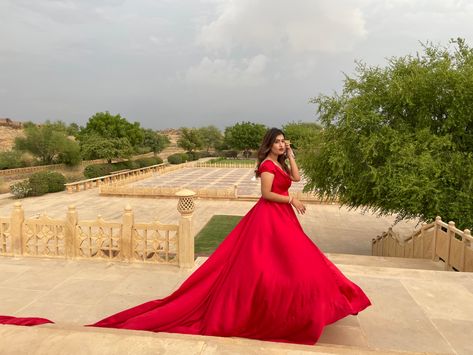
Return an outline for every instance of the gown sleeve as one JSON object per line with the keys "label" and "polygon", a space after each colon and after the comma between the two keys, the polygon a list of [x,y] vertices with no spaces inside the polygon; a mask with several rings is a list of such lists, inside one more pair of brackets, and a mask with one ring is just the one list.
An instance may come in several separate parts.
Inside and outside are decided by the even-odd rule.
{"label": "gown sleeve", "polygon": [[274,175],[275,175],[275,168],[276,168],[273,163],[268,160],[261,164],[259,168],[259,172],[260,174],[264,172],[268,172]]}

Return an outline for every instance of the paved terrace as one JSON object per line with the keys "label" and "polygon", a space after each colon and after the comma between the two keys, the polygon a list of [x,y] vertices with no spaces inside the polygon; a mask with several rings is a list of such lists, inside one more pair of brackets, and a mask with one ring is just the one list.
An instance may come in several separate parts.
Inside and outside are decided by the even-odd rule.
{"label": "paved terrace", "polygon": [[[132,206],[136,222],[147,222],[158,220],[163,223],[177,223],[180,214],[176,211],[177,199],[171,198],[141,198],[110,196],[100,196],[97,188],[70,194],[62,192],[19,200],[23,205],[26,218],[45,213],[54,218],[65,218],[68,204],[76,206],[80,220],[94,219],[100,214],[105,220],[119,220],[127,203]],[[306,214],[298,216],[307,235],[325,252],[371,255],[371,239],[385,231],[393,224],[395,216],[378,217],[372,214],[348,209],[334,204],[308,204]],[[258,182],[251,181],[252,169],[210,168],[186,168],[137,182],[135,184],[151,186],[156,185],[192,188],[213,186],[226,187],[236,183],[242,186],[252,186],[238,192],[244,194],[259,194]],[[193,233],[197,234],[214,214],[245,215],[256,202],[248,201],[209,200],[198,199],[193,219]],[[9,216],[16,200],[12,199],[10,194],[0,195],[0,216]],[[404,234],[410,233],[417,224],[413,221],[397,224],[395,229]],[[302,188],[302,184],[298,183],[292,189]]]}
{"label": "paved terrace", "polygon": [[[370,240],[393,224],[394,217],[378,217],[353,211],[334,205],[308,205],[306,216],[299,216],[306,233],[319,245],[347,276],[360,285],[367,293],[374,305],[355,317],[349,317],[327,327],[317,346],[300,346],[236,339],[86,328],[82,326],[124,309],[149,300],[164,297],[174,290],[191,272],[170,266],[116,263],[93,261],[71,261],[31,258],[16,258],[0,257],[0,314],[46,317],[55,320],[57,324],[31,328],[8,326],[0,326],[0,353],[15,354],[32,352],[48,354],[66,353],[99,354],[133,353],[214,354],[224,353],[239,354],[269,353],[273,354],[332,353],[343,354],[394,353],[408,351],[453,354],[473,354],[471,338],[473,331],[473,274],[438,271],[441,266],[430,261],[375,257],[348,254],[370,254]],[[177,199],[132,198],[99,196],[95,189],[73,194],[59,193],[21,200],[27,218],[46,211],[51,217],[64,218],[69,204],[76,205],[80,219],[93,219],[99,214],[110,220],[120,219],[124,206],[131,204],[137,222],[157,219],[165,223],[176,223],[179,217],[176,207]],[[245,214],[255,202],[241,201],[197,200],[193,221],[196,234],[214,214]],[[10,214],[14,201],[7,194],[0,197],[0,215]],[[177,181],[178,175],[168,174],[159,178],[161,182]],[[396,226],[404,231],[411,230],[415,223],[410,222]],[[248,171],[241,170],[240,179],[247,181]],[[222,168],[221,177],[230,171]]]}
{"label": "paved terrace", "polygon": [[[185,168],[165,175],[158,176],[131,184],[128,186],[151,187],[157,186],[170,187],[179,187],[191,189],[204,188],[218,188],[222,189],[238,185],[238,195],[260,196],[260,179],[254,179],[254,169],[248,168]],[[294,182],[291,187],[291,191],[302,191],[304,184],[303,180],[300,182]]]}
{"label": "paved terrace", "polygon": [[[351,279],[361,286],[374,304],[357,316],[350,316],[326,327],[318,346],[299,346],[241,339],[220,338],[120,330],[86,328],[82,327],[109,315],[146,301],[164,297],[177,288],[191,272],[174,267],[145,264],[128,264],[93,261],[73,261],[0,257],[0,314],[43,317],[54,320],[57,324],[32,327],[0,326],[0,354],[132,354],[172,353],[177,354],[254,354],[259,353],[282,354],[328,353],[347,354],[390,353],[394,351],[451,354],[473,354],[471,338],[473,331],[473,274],[437,271],[441,266],[429,261],[333,254],[328,254],[329,258]],[[205,260],[199,257],[198,266]]]}

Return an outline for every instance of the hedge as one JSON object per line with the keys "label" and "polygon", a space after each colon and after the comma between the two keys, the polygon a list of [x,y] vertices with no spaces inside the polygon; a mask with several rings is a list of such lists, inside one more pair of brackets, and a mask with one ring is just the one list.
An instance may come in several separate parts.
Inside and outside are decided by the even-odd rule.
{"label": "hedge", "polygon": [[53,171],[41,171],[32,174],[27,180],[21,181],[10,186],[10,190],[15,197],[20,198],[31,196],[38,196],[46,194],[46,193],[62,191],[65,190],[65,186],[66,180],[65,176],[60,173]]}
{"label": "hedge", "polygon": [[164,161],[159,157],[152,157],[148,158],[143,158],[135,160],[131,160],[119,162],[108,164],[100,164],[88,165],[84,170],[84,176],[87,178],[94,178],[102,176],[110,175],[112,172],[122,170],[129,169],[131,170],[154,165],[160,164]]}

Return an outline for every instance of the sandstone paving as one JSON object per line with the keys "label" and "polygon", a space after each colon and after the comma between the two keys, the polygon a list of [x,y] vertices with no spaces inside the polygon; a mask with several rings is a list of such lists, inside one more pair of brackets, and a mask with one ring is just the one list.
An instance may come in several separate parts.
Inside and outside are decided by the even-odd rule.
{"label": "sandstone paving", "polygon": [[[326,327],[319,343],[323,345],[344,346],[363,352],[376,350],[383,354],[392,351],[402,351],[456,354],[468,354],[471,348],[469,334],[473,333],[473,320],[468,303],[473,295],[467,286],[473,282],[473,274],[419,269],[406,269],[402,257],[374,267],[370,257],[327,254],[348,277],[361,286],[371,300],[373,305],[356,316],[350,316]],[[11,271],[16,267],[20,268],[20,273],[12,273],[0,279],[0,299],[7,301],[0,303],[0,314],[44,317],[55,320],[58,328],[77,327],[94,322],[106,316],[150,300],[165,297],[178,287],[193,270],[169,266],[134,263],[130,264],[114,262],[49,260],[41,258],[22,258],[0,257],[0,274],[4,266]],[[32,273],[38,269],[43,272],[34,275],[40,280],[47,280],[49,274],[54,274],[56,279],[63,278],[56,283],[48,283],[49,289],[40,288],[36,291],[23,282],[13,287],[14,280],[24,274]],[[245,346],[237,343],[215,344],[208,340],[195,340],[208,354],[234,350],[242,354]],[[50,336],[59,341],[75,339],[77,331],[62,337],[57,334]],[[205,258],[197,258],[196,267],[202,264]],[[123,344],[135,344],[130,339]],[[4,327],[0,327],[0,338],[3,333]],[[181,350],[187,349],[184,341]],[[437,308],[434,299],[438,299]]]}
{"label": "sandstone paving", "polygon": [[447,319],[443,318],[441,319],[432,319],[434,324],[441,333],[445,335],[446,338],[451,345],[457,352],[459,354],[473,354],[473,343],[472,339],[473,327],[473,318],[467,321],[463,320]]}
{"label": "sandstone paving", "polygon": [[453,277],[451,281],[425,280],[401,280],[404,286],[412,297],[426,313],[430,314],[433,318],[459,320],[473,321],[473,304],[472,300],[473,294]]}
{"label": "sandstone paving", "polygon": [[8,345],[4,347],[0,353],[6,355],[15,354],[97,354],[101,355],[130,354],[140,354],[205,355],[223,354],[234,355],[246,355],[259,354],[282,355],[323,354],[347,354],[354,355],[377,354],[393,355],[395,354],[412,355],[421,353],[381,350],[383,351],[328,344],[319,344],[315,346],[310,346],[268,342],[237,338],[227,338],[196,336],[164,333],[154,333],[115,329],[75,327],[58,328],[53,325],[46,325],[37,327],[0,326],[0,338],[9,339]]}
{"label": "sandstone paving", "polygon": [[[132,207],[136,222],[149,222],[158,220],[162,223],[177,223],[180,217],[176,208],[178,199],[172,198],[150,198],[107,196],[99,196],[97,188],[72,194],[62,192],[18,200],[13,199],[6,195],[0,198],[0,216],[9,216],[15,202],[21,202],[24,208],[26,218],[36,217],[43,213],[51,217],[64,219],[69,205],[75,205],[80,220],[95,220],[99,214],[106,220],[121,220],[124,209],[128,204]],[[393,224],[396,216],[385,216],[381,217],[368,213],[363,213],[333,204],[308,204],[306,215],[297,215],[306,234],[325,252],[371,255],[371,239],[385,231]],[[241,201],[196,199],[196,208],[192,221],[194,235],[196,235],[210,219],[214,214],[245,215],[253,206],[256,201]],[[416,226],[416,221],[407,221],[396,226],[401,233],[410,234]]]}

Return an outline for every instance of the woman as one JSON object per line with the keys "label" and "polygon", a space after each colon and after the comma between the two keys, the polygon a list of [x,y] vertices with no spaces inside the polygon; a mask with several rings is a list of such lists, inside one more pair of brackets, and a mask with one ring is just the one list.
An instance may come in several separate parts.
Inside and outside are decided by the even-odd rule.
{"label": "woman", "polygon": [[[282,130],[272,128],[266,134],[258,153],[258,166],[255,174],[261,177],[261,188],[262,196],[259,200],[202,266],[195,271],[175,292],[163,299],[151,301],[121,312],[100,321],[92,326],[207,335],[244,337],[264,340],[305,344],[314,344],[320,336],[324,326],[351,314],[356,314],[371,304],[361,289],[346,278],[323,254],[304,233],[292,207],[302,214],[306,211],[305,205],[287,193],[292,181],[300,181],[300,175],[291,147],[285,140]],[[285,164],[288,159],[290,168]]]}
{"label": "woman", "polygon": [[[261,198],[200,268],[195,271],[176,291],[166,298],[145,303],[102,320],[93,326],[220,336],[232,336],[274,341],[313,344],[317,341],[325,325],[351,314],[356,314],[371,304],[361,289],[350,281],[327,259],[304,233],[291,205],[302,215],[307,210],[300,201],[287,193],[292,181],[300,181],[300,175],[293,153],[281,130],[272,127],[266,134],[258,153],[257,175],[261,176]],[[286,156],[290,166],[285,165]]]}

